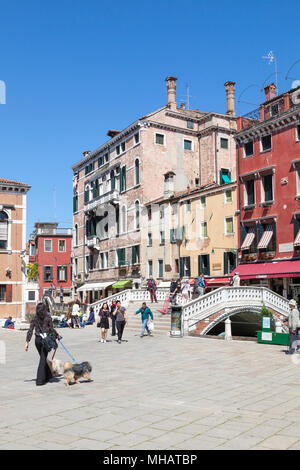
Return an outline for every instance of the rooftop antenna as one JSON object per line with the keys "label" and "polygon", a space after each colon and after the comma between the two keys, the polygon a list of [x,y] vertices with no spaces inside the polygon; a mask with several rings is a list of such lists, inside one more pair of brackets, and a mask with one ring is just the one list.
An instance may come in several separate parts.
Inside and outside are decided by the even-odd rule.
{"label": "rooftop antenna", "polygon": [[187,83],[186,86],[186,95],[184,95],[184,97],[186,100],[186,109],[189,110],[190,108],[190,98],[194,98],[192,97],[194,96],[190,95],[190,87]]}
{"label": "rooftop antenna", "polygon": [[275,79],[276,91],[276,95],[278,95],[278,82],[277,65],[277,59],[273,52],[274,51],[270,51],[268,55],[266,56],[262,56],[263,59],[265,59],[269,60],[269,66],[274,60],[275,72]]}

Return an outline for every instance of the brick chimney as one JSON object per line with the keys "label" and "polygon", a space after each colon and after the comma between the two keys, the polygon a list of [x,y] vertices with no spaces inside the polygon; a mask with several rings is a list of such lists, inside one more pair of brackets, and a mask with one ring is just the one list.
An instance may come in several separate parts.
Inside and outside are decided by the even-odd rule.
{"label": "brick chimney", "polygon": [[234,104],[234,100],[235,86],[236,83],[232,81],[228,81],[224,84],[225,88],[227,97],[227,109],[226,114],[234,116],[236,115]]}
{"label": "brick chimney", "polygon": [[168,107],[173,110],[176,110],[176,84],[177,78],[175,77],[168,76],[166,79],[167,84],[168,96]]}
{"label": "brick chimney", "polygon": [[265,92],[265,101],[268,101],[276,97],[276,87],[274,83],[271,83],[264,88]]}

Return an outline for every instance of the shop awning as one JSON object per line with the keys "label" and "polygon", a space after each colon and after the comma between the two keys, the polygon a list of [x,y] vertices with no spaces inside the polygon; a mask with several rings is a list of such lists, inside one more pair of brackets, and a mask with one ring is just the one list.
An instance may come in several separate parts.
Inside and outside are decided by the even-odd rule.
{"label": "shop awning", "polygon": [[300,260],[293,261],[279,261],[260,263],[239,264],[230,275],[234,275],[237,271],[241,279],[258,279],[282,277],[300,277]]}
{"label": "shop awning", "polygon": [[296,237],[294,242],[294,246],[300,246],[300,230],[299,230]]}
{"label": "shop awning", "polygon": [[113,284],[113,282],[109,281],[111,282],[93,283],[88,283],[83,285],[77,289],[77,292],[80,291],[100,290],[102,290]]}
{"label": "shop awning", "polygon": [[230,281],[230,278],[216,277],[217,278],[213,278],[205,279],[207,286],[208,287],[214,285],[229,285]]}
{"label": "shop awning", "polygon": [[131,285],[132,281],[130,280],[121,280],[123,281],[118,281],[112,285],[112,288],[120,288],[129,287]]}
{"label": "shop awning", "polygon": [[252,243],[255,237],[255,227],[251,227],[248,232],[245,238],[241,247],[241,250],[249,250]]}
{"label": "shop awning", "polygon": [[268,225],[261,238],[258,244],[257,248],[260,249],[266,249],[268,246],[272,238],[273,234],[273,227],[270,225]]}

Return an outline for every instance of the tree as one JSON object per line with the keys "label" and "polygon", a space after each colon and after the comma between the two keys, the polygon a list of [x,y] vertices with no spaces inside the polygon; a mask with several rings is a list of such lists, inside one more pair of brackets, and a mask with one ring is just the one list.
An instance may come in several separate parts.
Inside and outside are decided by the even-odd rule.
{"label": "tree", "polygon": [[28,264],[26,268],[27,268],[27,276],[28,280],[37,281],[38,279],[38,264],[37,262],[33,264]]}

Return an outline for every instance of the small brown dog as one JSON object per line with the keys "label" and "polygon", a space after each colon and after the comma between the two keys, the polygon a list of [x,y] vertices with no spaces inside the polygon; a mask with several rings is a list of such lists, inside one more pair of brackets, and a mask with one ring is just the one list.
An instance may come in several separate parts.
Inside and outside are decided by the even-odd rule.
{"label": "small brown dog", "polygon": [[53,377],[57,377],[59,374],[60,369],[62,369],[62,366],[63,364],[61,360],[54,359],[52,360],[47,359],[47,363],[51,371]]}
{"label": "small brown dog", "polygon": [[92,380],[90,375],[92,370],[92,367],[89,362],[83,362],[79,364],[73,364],[67,361],[64,365],[64,376],[66,380],[66,386],[70,387],[69,386],[73,380],[74,380],[76,384],[79,384],[79,379],[82,378],[86,379],[86,380],[90,381]]}

